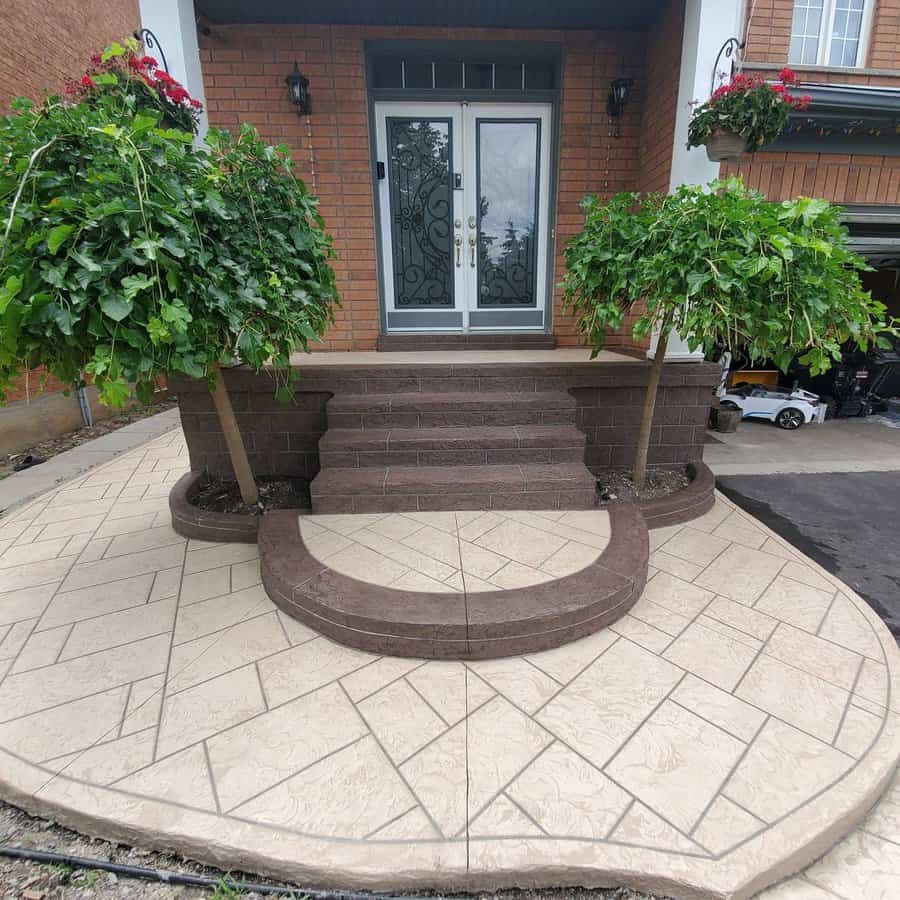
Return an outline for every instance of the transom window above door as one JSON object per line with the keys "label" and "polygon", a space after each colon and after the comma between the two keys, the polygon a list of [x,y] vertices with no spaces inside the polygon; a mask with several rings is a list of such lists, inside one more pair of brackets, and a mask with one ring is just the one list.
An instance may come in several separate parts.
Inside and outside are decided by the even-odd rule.
{"label": "transom window above door", "polygon": [[555,61],[546,59],[526,59],[510,57],[472,59],[414,54],[373,55],[371,66],[372,89],[379,90],[434,91],[445,90],[470,92],[476,95],[481,92],[512,91],[518,92],[554,90],[558,87]]}
{"label": "transom window above door", "polygon": [[794,65],[815,65],[853,68],[865,66],[869,35],[875,0],[794,0],[791,34],[788,62]]}

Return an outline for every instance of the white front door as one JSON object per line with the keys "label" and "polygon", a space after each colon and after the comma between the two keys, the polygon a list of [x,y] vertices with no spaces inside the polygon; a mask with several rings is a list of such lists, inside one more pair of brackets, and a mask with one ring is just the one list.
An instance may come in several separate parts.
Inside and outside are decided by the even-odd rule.
{"label": "white front door", "polygon": [[382,269],[388,331],[544,330],[548,267],[549,191],[551,105],[441,102],[417,103],[382,102],[375,106]]}

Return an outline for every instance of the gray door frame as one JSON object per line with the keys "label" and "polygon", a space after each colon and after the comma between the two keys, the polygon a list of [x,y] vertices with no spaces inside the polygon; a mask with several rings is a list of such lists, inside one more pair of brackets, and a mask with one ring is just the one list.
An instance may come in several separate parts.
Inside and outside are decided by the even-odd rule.
{"label": "gray door frame", "polygon": [[[556,220],[560,148],[560,101],[563,61],[561,44],[555,42],[387,40],[365,42],[368,126],[369,130],[370,170],[372,174],[380,329],[383,334],[388,333],[387,312],[388,291],[383,263],[382,214],[377,170],[378,156],[375,122],[375,103],[383,101],[420,102],[456,101],[506,103],[545,103],[551,106],[550,166],[547,174],[549,194],[547,224],[546,300],[543,320],[543,331],[551,334],[553,326],[553,293],[555,269]],[[511,90],[388,89],[376,87],[374,65],[375,59],[386,55],[417,59],[446,58],[463,61],[477,59],[501,61],[505,59],[551,63],[553,67],[553,88],[516,91]]]}

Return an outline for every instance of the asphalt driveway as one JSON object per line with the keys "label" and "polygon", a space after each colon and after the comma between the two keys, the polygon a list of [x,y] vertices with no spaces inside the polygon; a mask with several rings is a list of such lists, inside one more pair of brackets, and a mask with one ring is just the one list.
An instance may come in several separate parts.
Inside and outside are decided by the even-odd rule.
{"label": "asphalt driveway", "polygon": [[848,584],[870,603],[895,635],[900,639],[900,470],[819,474],[792,474],[719,476],[718,487],[732,500]]}

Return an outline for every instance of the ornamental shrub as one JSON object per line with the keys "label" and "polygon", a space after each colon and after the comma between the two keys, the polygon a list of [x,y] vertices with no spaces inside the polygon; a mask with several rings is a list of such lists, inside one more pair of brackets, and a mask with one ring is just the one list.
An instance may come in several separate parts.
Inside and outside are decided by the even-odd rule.
{"label": "ornamental shrub", "polygon": [[620,193],[607,202],[591,196],[584,201],[585,227],[566,247],[567,275],[564,282],[566,301],[596,353],[602,348],[608,329],[620,328],[629,312],[637,313],[633,333],[639,341],[655,331],[661,334],[645,404],[635,471],[635,483],[643,481],[656,389],[668,335],[671,329],[683,336],[692,350],[702,347],[708,355],[718,348],[743,353],[753,361],[771,360],[784,372],[796,354],[814,375],[827,370],[849,340],[865,351],[884,333],[897,333],[897,320],[885,320],[885,306],[863,289],[858,275],[869,267],[847,244],[847,230],[840,222],[840,209],[823,200],[804,197],[779,203],[766,201],[760,193],[746,188],[741,180],[733,178],[703,186],[682,186],[671,196]]}
{"label": "ornamental shrub", "polygon": [[41,365],[66,384],[91,376],[105,404],[123,405],[135,384],[139,398],[148,399],[159,374],[174,373],[221,383],[218,364],[236,359],[258,370],[271,361],[279,397],[291,396],[290,354],[322,336],[338,300],[331,264],[332,244],[313,198],[293,171],[287,148],[266,146],[251,126],[242,126],[237,136],[212,130],[203,145],[195,146],[197,102],[149,58],[137,55],[137,44],[128,41],[92,58],[92,69],[62,97],[52,95],[39,104],[18,99],[14,114],[0,119],[0,398],[21,369]]}
{"label": "ornamental shrub", "polygon": [[719,131],[731,132],[744,138],[750,150],[755,150],[776,140],[784,130],[791,110],[802,110],[809,105],[811,98],[807,96],[798,97],[790,93],[789,86],[796,84],[796,76],[792,70],[786,67],[780,71],[778,83],[769,84],[759,75],[747,76],[739,73],[733,76],[730,82],[719,87],[706,102],[696,108],[689,123],[688,146],[694,147],[706,144],[710,136]]}

